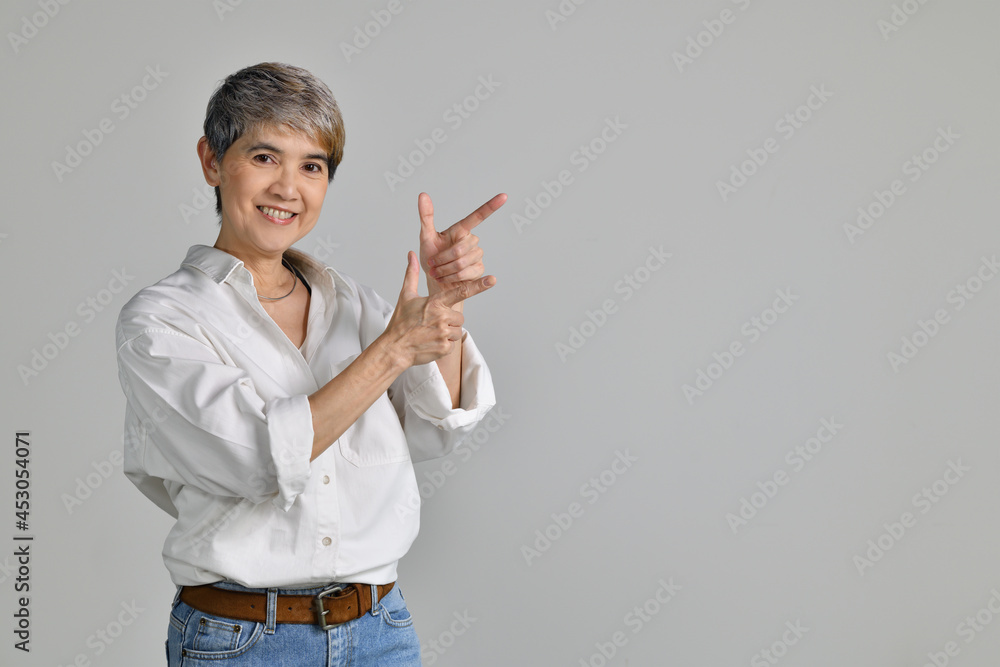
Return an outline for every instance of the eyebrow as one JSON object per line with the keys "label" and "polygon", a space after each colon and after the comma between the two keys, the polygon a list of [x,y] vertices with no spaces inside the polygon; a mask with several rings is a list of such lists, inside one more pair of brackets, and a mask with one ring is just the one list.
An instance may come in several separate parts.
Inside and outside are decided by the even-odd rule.
{"label": "eyebrow", "polygon": [[[284,151],[270,144],[264,143],[257,143],[246,150],[247,154],[259,150],[265,150],[276,153],[280,155],[284,155]],[[320,153],[313,153],[305,156],[305,159],[310,160],[317,160],[325,162],[328,158],[327,155]]]}

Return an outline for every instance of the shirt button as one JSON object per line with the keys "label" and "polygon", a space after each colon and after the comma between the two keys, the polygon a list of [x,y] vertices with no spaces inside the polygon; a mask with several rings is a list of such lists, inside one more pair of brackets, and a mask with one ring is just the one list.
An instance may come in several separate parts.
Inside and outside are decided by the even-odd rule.
{"label": "shirt button", "polygon": [[323,484],[328,484],[330,481],[330,479],[328,475],[324,475],[324,476],[322,479]]}
{"label": "shirt button", "polygon": [[331,538],[329,537],[324,537],[321,543],[325,546],[329,546],[332,542]]}

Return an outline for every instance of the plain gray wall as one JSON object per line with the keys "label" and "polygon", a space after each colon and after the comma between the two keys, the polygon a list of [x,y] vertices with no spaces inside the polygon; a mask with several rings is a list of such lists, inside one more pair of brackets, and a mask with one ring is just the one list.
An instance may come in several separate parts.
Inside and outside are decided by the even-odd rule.
{"label": "plain gray wall", "polygon": [[[807,3],[789,0],[462,2],[401,1],[385,27],[373,22],[390,2],[160,2],[20,0],[2,4],[5,220],[0,227],[5,362],[1,506],[13,508],[14,431],[31,431],[31,654],[13,650],[14,558],[1,558],[3,665],[160,665],[173,588],[159,554],[171,521],[120,474],[124,398],[117,377],[112,327],[130,294],[176,270],[190,245],[215,241],[214,199],[200,200],[204,184],[195,153],[207,100],[220,79],[246,65],[273,59],[306,67],[329,84],[345,114],[347,149],[318,226],[297,245],[396,300],[408,250],[418,247],[417,193],[431,193],[440,227],[452,223],[499,191],[510,200],[477,230],[497,287],[467,304],[467,325],[491,364],[504,424],[478,435],[479,448],[416,467],[425,496],[420,537],[400,565],[400,579],[424,645],[425,665],[857,665],[918,667],[935,658],[962,667],[993,665],[1000,648],[1000,598],[996,424],[1000,281],[993,280],[998,249],[998,5],[988,0]],[[438,127],[447,138],[394,190],[384,176]],[[69,327],[75,332],[26,383],[18,371]],[[68,174],[54,167],[73,145],[99,142]],[[879,199],[892,204],[852,235],[861,206],[879,214]],[[692,401],[684,393],[701,371],[713,378]],[[724,198],[718,189],[735,171],[751,174]],[[343,48],[366,30],[377,35],[352,55]],[[146,80],[126,118],[121,101]],[[474,101],[480,77],[500,85]],[[476,107],[458,126],[449,108]],[[4,540],[18,534],[10,511]],[[646,281],[630,294],[624,276]]]}

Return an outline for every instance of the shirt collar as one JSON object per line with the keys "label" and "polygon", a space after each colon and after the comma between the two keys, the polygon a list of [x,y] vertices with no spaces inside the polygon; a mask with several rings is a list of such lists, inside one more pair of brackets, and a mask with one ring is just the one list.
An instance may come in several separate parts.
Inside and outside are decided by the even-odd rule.
{"label": "shirt collar", "polygon": [[[226,282],[238,268],[245,268],[243,261],[228,253],[213,246],[197,244],[190,247],[181,266],[190,266],[203,272],[217,283]],[[311,285],[317,282],[317,277],[325,272],[330,276],[335,289],[357,296],[353,286],[332,267],[326,266],[310,255],[296,248],[289,248],[283,255],[302,272]]]}

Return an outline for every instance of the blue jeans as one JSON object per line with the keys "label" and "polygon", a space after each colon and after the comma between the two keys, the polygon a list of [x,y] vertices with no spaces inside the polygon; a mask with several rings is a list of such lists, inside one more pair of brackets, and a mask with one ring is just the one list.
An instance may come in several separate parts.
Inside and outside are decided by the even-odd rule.
{"label": "blue jeans", "polygon": [[276,594],[301,594],[314,595],[324,589],[251,589],[229,582],[218,582],[215,586],[231,590],[255,592],[268,595],[269,622],[244,621],[212,616],[195,609],[179,600],[179,588],[171,609],[166,647],[168,667],[330,667],[350,665],[356,667],[367,665],[412,667],[421,665],[419,641],[398,584],[366,614],[359,618],[325,631],[317,624],[274,623]]}

